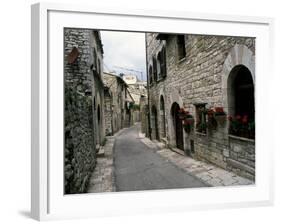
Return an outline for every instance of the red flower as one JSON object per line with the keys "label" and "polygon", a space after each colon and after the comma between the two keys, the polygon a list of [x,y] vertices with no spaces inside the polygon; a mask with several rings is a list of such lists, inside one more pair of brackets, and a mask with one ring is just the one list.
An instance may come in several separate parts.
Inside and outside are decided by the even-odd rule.
{"label": "red flower", "polygon": [[213,109],[209,109],[207,112],[208,116],[211,116],[209,117],[213,116],[214,112],[214,110]]}
{"label": "red flower", "polygon": [[240,115],[236,115],[235,119],[236,117],[236,120],[240,120],[241,118],[241,116]]}
{"label": "red flower", "polygon": [[223,107],[215,107],[215,112],[219,113],[223,113],[224,112]]}
{"label": "red flower", "polygon": [[249,123],[248,122],[248,116],[246,115],[244,115],[242,119],[242,123],[245,124]]}

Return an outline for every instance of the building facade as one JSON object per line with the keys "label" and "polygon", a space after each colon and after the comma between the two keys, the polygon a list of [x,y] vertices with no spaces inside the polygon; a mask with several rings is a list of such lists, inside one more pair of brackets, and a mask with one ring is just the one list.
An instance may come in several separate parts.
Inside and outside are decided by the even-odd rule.
{"label": "building facade", "polygon": [[105,115],[106,125],[105,129],[107,135],[111,135],[115,133],[121,129],[125,127],[129,127],[132,122],[132,115],[131,106],[134,102],[128,90],[128,86],[121,77],[114,74],[104,72],[104,81],[106,89],[106,94]]}
{"label": "building facade", "polygon": [[103,106],[104,90],[102,77],[103,69],[103,50],[99,32],[93,30],[65,28],[64,33],[64,43],[65,47],[64,56],[64,76],[65,98],[64,114],[65,170],[65,193],[81,193],[86,192],[89,179],[96,163],[96,154],[105,137],[104,128]]}
{"label": "building facade", "polygon": [[150,119],[150,134],[152,139],[162,141],[172,148],[177,148],[184,151],[186,155],[200,160],[204,160],[248,178],[254,180],[255,176],[255,105],[254,99],[255,67],[255,39],[248,37],[236,37],[193,35],[177,35],[153,33],[146,33],[148,84],[148,99]]}
{"label": "building facade", "polygon": [[136,75],[130,74],[122,74],[122,77],[128,86],[128,90],[134,101],[134,105],[132,109],[132,124],[136,123],[141,121],[140,106],[140,101],[141,97],[146,96],[147,96],[147,82],[145,81],[140,81],[137,77]]}

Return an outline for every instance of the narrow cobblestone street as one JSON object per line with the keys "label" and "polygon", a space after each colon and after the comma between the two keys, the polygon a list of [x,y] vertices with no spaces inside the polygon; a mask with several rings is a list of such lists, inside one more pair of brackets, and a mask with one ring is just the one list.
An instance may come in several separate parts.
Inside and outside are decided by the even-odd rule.
{"label": "narrow cobblestone street", "polygon": [[112,137],[108,137],[105,145],[101,150],[99,157],[97,159],[97,165],[95,170],[92,175],[88,188],[88,193],[124,191],[185,188],[200,187],[207,187],[230,186],[255,184],[249,180],[233,173],[222,169],[216,166],[181,155],[152,141],[139,132],[139,123],[129,128],[122,129]]}
{"label": "narrow cobblestone street", "polygon": [[147,190],[158,189],[184,188],[195,187],[202,187],[207,186],[204,182],[184,171],[162,157],[140,140],[139,135],[139,126],[134,126],[123,131],[115,140],[114,153],[115,178],[117,191]]}

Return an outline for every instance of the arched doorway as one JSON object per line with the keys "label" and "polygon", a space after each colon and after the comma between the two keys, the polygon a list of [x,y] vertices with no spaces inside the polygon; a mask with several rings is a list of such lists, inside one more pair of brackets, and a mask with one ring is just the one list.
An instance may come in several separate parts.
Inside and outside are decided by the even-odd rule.
{"label": "arched doorway", "polygon": [[184,150],[183,133],[183,128],[181,119],[179,117],[179,112],[180,108],[179,104],[175,103],[173,103],[171,109],[171,113],[174,129],[176,141],[176,147],[182,150]]}
{"label": "arched doorway", "polygon": [[160,115],[161,123],[160,121],[161,125],[161,135],[162,137],[166,137],[166,126],[165,111],[165,104],[163,95],[161,95],[160,100]]}
{"label": "arched doorway", "polygon": [[152,115],[151,113],[152,117],[151,115],[152,121],[152,138],[155,139],[159,140],[158,122],[157,114],[157,110],[155,106],[153,104],[152,109]]}

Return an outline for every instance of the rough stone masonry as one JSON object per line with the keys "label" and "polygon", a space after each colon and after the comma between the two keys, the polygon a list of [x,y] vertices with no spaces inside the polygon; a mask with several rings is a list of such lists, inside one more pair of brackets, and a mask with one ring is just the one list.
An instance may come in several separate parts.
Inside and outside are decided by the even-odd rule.
{"label": "rough stone masonry", "polygon": [[[64,173],[65,193],[81,193],[86,192],[90,176],[96,164],[96,152],[97,130],[96,124],[98,123],[94,105],[95,94],[99,91],[95,87],[93,70],[91,69],[92,65],[97,65],[97,59],[102,57],[102,50],[101,45],[97,31],[82,29],[77,29],[65,28],[64,33],[64,45],[65,49],[64,54],[65,58],[64,63],[64,85],[65,89],[64,122],[65,134],[64,138],[65,148],[65,159],[64,164],[65,169]],[[75,48],[78,49],[78,54],[74,55],[76,58],[69,63],[68,57]],[[103,94],[103,89],[101,90]]]}
{"label": "rough stone masonry", "polygon": [[[215,107],[223,107],[227,115],[235,115],[235,103],[244,97],[235,98],[234,89],[236,84],[233,81],[234,74],[235,68],[242,67],[249,72],[254,86],[255,80],[255,38],[247,37],[237,37],[197,35],[188,34],[184,35],[151,33],[146,34],[147,61],[149,86],[149,99],[151,131],[152,139],[158,139],[160,141],[167,142],[171,149],[177,147],[178,142],[178,138],[182,138],[183,150],[192,157],[210,162],[218,166],[235,172],[238,174],[248,178],[254,180],[255,176],[255,140],[233,135],[229,132],[229,122],[227,119],[222,125],[218,125],[215,129],[207,129],[205,133],[198,132],[195,127],[189,132],[176,128],[173,109],[175,105],[179,108],[183,108],[188,111],[195,118],[195,126],[199,119],[197,105],[208,108]],[[165,74],[161,74],[162,70],[162,64],[161,55],[164,48],[164,53],[166,70]],[[182,48],[178,47],[182,44]]]}

